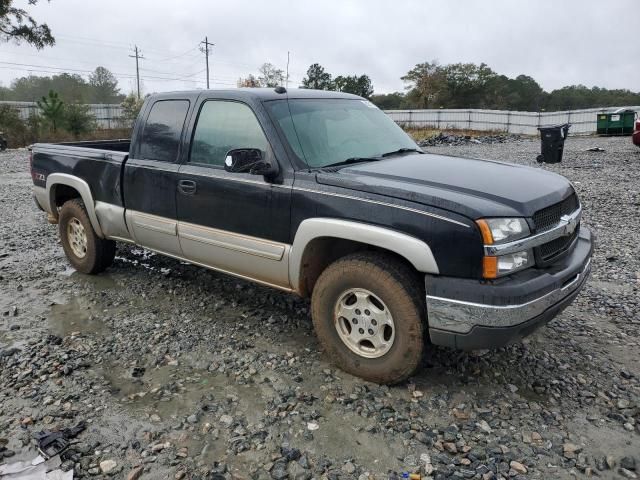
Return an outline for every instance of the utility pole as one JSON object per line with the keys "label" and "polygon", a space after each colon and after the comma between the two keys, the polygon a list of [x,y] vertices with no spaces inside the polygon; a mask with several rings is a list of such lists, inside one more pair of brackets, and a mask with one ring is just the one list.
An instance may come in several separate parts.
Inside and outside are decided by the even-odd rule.
{"label": "utility pole", "polygon": [[141,97],[140,90],[140,86],[139,65],[139,59],[144,59],[137,46],[137,44],[134,48],[135,55],[129,55],[129,57],[137,59],[136,60],[136,67],[137,89],[137,95],[139,101]]}
{"label": "utility pole", "polygon": [[209,55],[209,46],[213,47],[215,44],[208,42],[208,37],[205,37],[204,41],[203,41],[199,43],[204,44],[204,49],[201,48],[201,52],[205,53],[206,65],[206,81],[207,89],[211,88],[210,87],[210,82],[209,63],[208,59]]}
{"label": "utility pole", "polygon": [[288,90],[289,84],[289,67],[290,57],[290,53],[288,50],[287,54],[287,58],[286,77],[286,87]]}

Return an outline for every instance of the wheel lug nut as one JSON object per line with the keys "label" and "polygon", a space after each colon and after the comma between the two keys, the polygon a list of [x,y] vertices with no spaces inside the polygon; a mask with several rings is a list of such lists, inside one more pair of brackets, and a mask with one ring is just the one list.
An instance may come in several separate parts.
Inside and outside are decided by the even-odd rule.
{"label": "wheel lug nut", "polygon": [[371,322],[372,325],[375,326],[377,325],[377,321],[374,319],[372,319]]}
{"label": "wheel lug nut", "polygon": [[369,335],[373,335],[374,333],[372,329],[369,329],[368,331]]}
{"label": "wheel lug nut", "polygon": [[369,316],[370,315],[370,311],[367,309],[366,308],[364,312],[365,314],[365,315]]}
{"label": "wheel lug nut", "polygon": [[358,309],[356,309],[355,312],[356,315],[360,315],[361,313],[362,312]]}
{"label": "wheel lug nut", "polygon": [[353,324],[357,324],[358,322],[359,321],[355,318],[352,319]]}
{"label": "wheel lug nut", "polygon": [[360,334],[364,334],[364,329],[360,328],[359,331]]}

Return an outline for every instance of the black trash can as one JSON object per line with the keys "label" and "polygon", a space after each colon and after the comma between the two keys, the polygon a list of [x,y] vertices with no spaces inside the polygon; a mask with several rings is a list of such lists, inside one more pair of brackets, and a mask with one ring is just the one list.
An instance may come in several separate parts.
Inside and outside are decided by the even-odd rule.
{"label": "black trash can", "polygon": [[570,124],[563,124],[545,127],[539,127],[541,138],[541,154],[537,156],[537,161],[541,163],[560,163],[562,159],[564,143],[569,131]]}

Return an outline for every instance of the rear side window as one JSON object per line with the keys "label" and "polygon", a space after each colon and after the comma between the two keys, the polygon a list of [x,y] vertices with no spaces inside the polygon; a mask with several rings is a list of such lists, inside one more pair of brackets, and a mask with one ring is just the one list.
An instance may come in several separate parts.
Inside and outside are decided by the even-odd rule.
{"label": "rear side window", "polygon": [[240,148],[259,148],[263,153],[267,151],[269,144],[259,123],[252,110],[245,104],[229,101],[207,101],[203,106],[200,112],[194,134],[190,158],[190,162],[209,165],[223,166],[226,155],[230,150]]}
{"label": "rear side window", "polygon": [[178,154],[181,134],[190,103],[186,100],[163,100],[154,103],[148,116],[142,134],[139,158],[144,159],[171,162],[176,161]]}

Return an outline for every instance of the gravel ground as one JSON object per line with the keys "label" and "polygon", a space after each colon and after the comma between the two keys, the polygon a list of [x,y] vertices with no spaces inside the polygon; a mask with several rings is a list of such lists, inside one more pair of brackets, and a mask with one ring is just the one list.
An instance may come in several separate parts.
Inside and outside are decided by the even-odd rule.
{"label": "gravel ground", "polygon": [[[563,314],[520,344],[494,351],[466,353],[430,347],[421,370],[408,383],[391,388],[363,382],[332,367],[313,336],[307,301],[127,246],[120,246],[115,264],[104,274],[90,278],[68,268],[56,232],[31,200],[27,154],[23,149],[0,153],[0,455],[5,463],[36,456],[31,433],[73,426],[83,419],[88,425],[63,457],[63,469],[74,468],[76,477],[148,478],[335,479],[399,478],[406,471],[436,478],[572,478],[590,475],[611,478],[640,478],[640,218],[640,150],[626,138],[569,138],[562,165],[541,167],[561,173],[574,182],[584,204],[584,222],[598,235],[592,277],[582,294]],[[426,147],[431,152],[498,159],[534,166],[540,142],[523,138],[505,143]],[[606,149],[603,153],[585,152],[594,145]]]}

